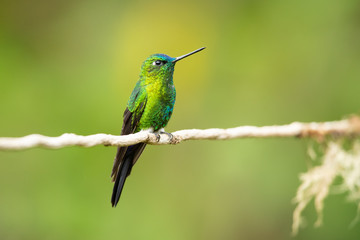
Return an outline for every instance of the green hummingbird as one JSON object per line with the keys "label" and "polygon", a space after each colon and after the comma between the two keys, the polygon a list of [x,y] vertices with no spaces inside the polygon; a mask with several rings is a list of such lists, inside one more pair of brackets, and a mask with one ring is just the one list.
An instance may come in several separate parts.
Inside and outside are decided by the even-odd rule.
{"label": "green hummingbird", "polygon": [[[164,54],[156,54],[152,55],[145,60],[142,65],[139,79],[132,92],[123,115],[123,123],[121,135],[125,135],[135,133],[141,131],[148,131],[156,134],[159,138],[161,134],[166,134],[173,138],[170,133],[165,132],[164,128],[167,124],[172,114],[175,102],[176,94],[175,88],[173,82],[173,73],[176,62],[204,49],[204,47],[187,54],[174,58],[168,56]],[[111,175],[114,185],[111,201],[113,208],[117,205],[126,179],[130,174],[132,168],[145,148],[146,143],[139,143],[134,145],[122,147],[118,147]]]}

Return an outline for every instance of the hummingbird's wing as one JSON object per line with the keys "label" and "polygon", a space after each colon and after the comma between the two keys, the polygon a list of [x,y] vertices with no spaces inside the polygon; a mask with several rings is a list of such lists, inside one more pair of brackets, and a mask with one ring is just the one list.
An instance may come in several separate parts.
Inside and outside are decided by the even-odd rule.
{"label": "hummingbird's wing", "polygon": [[[122,128],[121,135],[126,135],[134,133],[138,125],[145,108],[147,100],[147,94],[145,89],[141,85],[140,80],[136,85],[130,97],[127,108],[125,109],[123,117],[123,124]],[[126,147],[118,147],[117,153],[115,158],[111,175],[113,183],[116,178],[121,165],[123,163],[125,155],[129,147],[125,146]],[[133,165],[139,157],[145,147],[145,144],[139,144],[139,146],[135,145],[131,146],[132,150],[136,151],[136,154],[134,154]]]}

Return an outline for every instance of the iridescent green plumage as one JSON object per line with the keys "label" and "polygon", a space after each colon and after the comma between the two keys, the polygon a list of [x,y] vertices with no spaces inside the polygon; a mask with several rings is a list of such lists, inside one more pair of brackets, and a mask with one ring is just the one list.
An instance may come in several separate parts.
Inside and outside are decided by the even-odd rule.
{"label": "iridescent green plumage", "polygon": [[[145,130],[157,133],[161,133],[168,122],[172,114],[176,96],[176,92],[173,82],[173,75],[175,64],[178,60],[182,59],[204,49],[204,47],[188,54],[175,58],[162,54],[156,54],[152,55],[145,60],[141,68],[140,78],[135,87],[131,95],[124,113],[123,125],[121,135],[125,135]],[[114,207],[118,202],[126,179],[129,175],[133,166],[146,146],[144,142],[127,147],[119,147],[115,158],[111,176],[115,182],[111,202]]]}

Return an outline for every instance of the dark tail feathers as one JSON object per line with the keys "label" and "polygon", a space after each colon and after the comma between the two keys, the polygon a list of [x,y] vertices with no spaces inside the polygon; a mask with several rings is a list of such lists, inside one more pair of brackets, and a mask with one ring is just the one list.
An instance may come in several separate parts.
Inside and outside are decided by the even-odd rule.
{"label": "dark tail feathers", "polygon": [[113,189],[113,191],[111,201],[113,207],[117,207],[116,206],[120,198],[121,193],[126,179],[130,172],[132,167],[132,159],[131,157],[127,157],[121,165],[118,173],[116,179]]}
{"label": "dark tail feathers", "polygon": [[124,160],[120,163],[119,169],[116,173],[116,177],[111,200],[113,208],[117,205],[126,179],[130,174],[132,168],[143,151],[146,145],[145,143],[141,143],[127,147],[126,153],[122,156]]}

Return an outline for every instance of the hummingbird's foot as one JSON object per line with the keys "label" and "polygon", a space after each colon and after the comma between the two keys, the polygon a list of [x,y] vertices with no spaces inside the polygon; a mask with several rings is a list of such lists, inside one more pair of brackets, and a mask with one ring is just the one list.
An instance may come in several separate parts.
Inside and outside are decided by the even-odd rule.
{"label": "hummingbird's foot", "polygon": [[159,142],[160,140],[160,133],[154,133],[156,137],[156,141]]}
{"label": "hummingbird's foot", "polygon": [[160,134],[164,134],[168,136],[169,138],[169,142],[172,142],[173,138],[174,138],[172,134],[164,131],[161,131]]}

